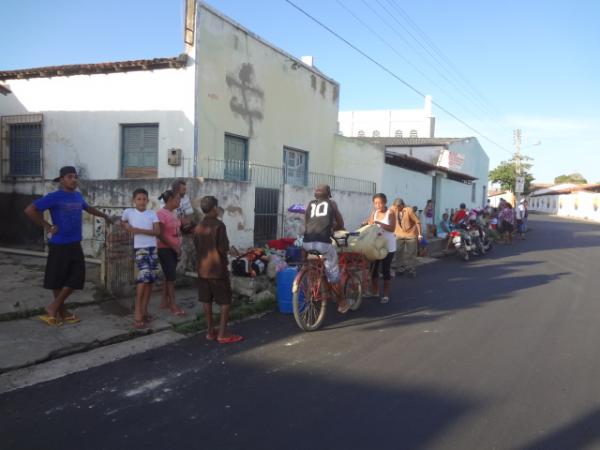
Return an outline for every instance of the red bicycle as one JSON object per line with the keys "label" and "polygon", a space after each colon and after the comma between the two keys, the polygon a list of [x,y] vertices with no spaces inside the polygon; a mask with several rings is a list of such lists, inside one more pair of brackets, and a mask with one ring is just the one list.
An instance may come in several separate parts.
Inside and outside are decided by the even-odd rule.
{"label": "red bicycle", "polygon": [[[295,319],[299,327],[305,331],[313,331],[319,329],[325,319],[327,302],[335,296],[333,289],[327,278],[322,253],[315,251],[309,251],[303,264],[293,283],[293,310]],[[341,251],[339,259],[340,275],[340,285],[343,289],[342,294],[351,305],[350,309],[354,311],[358,310],[362,303],[362,280],[366,278],[366,263],[362,254],[344,251],[348,245],[348,237],[359,233],[343,233],[333,237]]]}

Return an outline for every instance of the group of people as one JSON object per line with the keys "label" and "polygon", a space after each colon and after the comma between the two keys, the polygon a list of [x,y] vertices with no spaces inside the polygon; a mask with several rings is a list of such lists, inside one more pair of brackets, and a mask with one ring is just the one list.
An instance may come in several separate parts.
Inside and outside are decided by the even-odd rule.
{"label": "group of people", "polygon": [[445,212],[435,230],[437,237],[444,239],[448,237],[449,233],[467,219],[473,215],[477,216],[477,220],[480,225],[487,227],[492,237],[496,242],[511,244],[514,234],[518,234],[521,240],[524,240],[526,231],[529,212],[528,209],[528,202],[523,198],[515,209],[512,204],[501,198],[497,208],[491,206],[489,202],[485,208],[469,211],[463,202],[459,208],[452,216]]}
{"label": "group of people", "polygon": [[[164,279],[160,308],[167,309],[176,316],[185,315],[185,311],[176,304],[175,294],[176,268],[182,253],[183,232],[192,234],[196,253],[198,277],[198,297],[203,306],[207,327],[206,338],[224,344],[238,342],[244,337],[229,333],[227,326],[232,297],[228,266],[229,242],[225,225],[219,218],[220,210],[217,199],[213,196],[205,196],[199,201],[204,217],[197,225],[192,219],[193,210],[184,180],[178,180],[160,196],[161,207],[158,212],[147,209],[149,201],[148,192],[142,188],[135,189],[132,195],[133,208],[126,208],[121,217],[123,227],[133,236],[134,257],[137,273],[133,328],[144,329],[154,319],[148,310],[153,285],[158,277],[158,263],[162,268]],[[65,302],[74,290],[83,289],[85,278],[85,261],[81,245],[82,235],[82,211],[103,218],[108,226],[114,221],[108,215],[89,205],[78,190],[78,174],[73,166],[65,166],[60,169],[59,176],[54,180],[60,184],[59,189],[35,201],[24,210],[29,218],[46,231],[48,238],[48,255],[44,279],[44,288],[53,290],[53,301],[45,307],[46,313],[39,318],[50,326],[77,323],[82,319],[66,308]],[[213,301],[220,306],[220,325],[217,330],[213,323],[212,307]],[[53,223],[47,221],[43,214],[48,209]]]}
{"label": "group of people", "polygon": [[[418,243],[423,238],[420,221],[414,210],[406,205],[403,199],[397,197],[388,209],[386,194],[378,193],[373,196],[373,210],[364,224],[376,225],[386,240],[388,253],[386,257],[371,264],[371,296],[380,297],[381,303],[388,303],[390,299],[390,281],[392,277],[392,264],[396,258],[396,275],[406,274],[410,277],[416,277],[416,268]],[[305,212],[305,231],[302,248],[307,251],[317,251],[323,255],[325,268],[328,280],[338,300],[338,312],[345,313],[352,307],[343,296],[339,285],[340,275],[336,250],[330,241],[334,231],[344,229],[344,220],[335,201],[331,197],[331,188],[327,185],[318,185],[315,190],[315,199],[310,202]],[[379,282],[381,272],[383,280],[383,295],[380,295]]]}
{"label": "group of people", "polygon": [[[160,263],[164,277],[160,307],[177,316],[186,315],[185,311],[177,305],[175,298],[176,268],[182,253],[183,233],[192,234],[196,254],[198,278],[198,299],[202,302],[207,325],[206,339],[225,343],[239,342],[244,337],[227,332],[227,325],[232,299],[228,265],[229,241],[225,225],[220,219],[218,200],[213,196],[205,196],[199,201],[204,217],[198,224],[193,221],[193,210],[184,180],[178,180],[160,196],[161,207],[158,212],[147,209],[149,201],[148,192],[142,188],[135,189],[132,195],[132,207],[126,209],[121,216],[122,225],[133,237],[134,256],[137,273],[133,328],[145,329],[153,319],[148,309],[153,286],[158,276],[158,264]],[[85,278],[85,261],[81,245],[82,235],[82,211],[103,218],[109,226],[113,220],[108,215],[88,204],[78,190],[78,174],[73,166],[64,166],[55,181],[61,185],[59,189],[33,202],[24,210],[31,220],[47,232],[49,249],[44,279],[44,287],[53,291],[53,301],[45,307],[46,313],[39,318],[48,325],[55,326],[80,322],[80,318],[65,307],[65,302],[74,290],[83,289]],[[412,278],[416,277],[417,250],[424,233],[416,209],[407,206],[402,198],[396,198],[388,208],[386,194],[378,193],[373,196],[373,210],[364,223],[377,226],[386,240],[387,256],[371,264],[371,278],[370,295],[379,297],[382,304],[390,301],[390,283],[394,261],[397,276],[404,274]],[[339,312],[344,313],[352,307],[345,298],[339,285],[340,274],[336,250],[331,242],[333,232],[344,228],[344,220],[328,185],[318,185],[315,190],[315,197],[306,208],[303,247],[305,251],[317,251],[323,255],[326,273],[337,299]],[[522,201],[515,211],[510,203],[502,200],[498,208],[485,208],[483,219],[497,224],[497,230],[510,243],[515,226],[523,239],[528,214],[526,201]],[[424,211],[428,234],[446,237],[452,228],[471,214],[463,203],[452,217],[445,213],[437,228],[433,223],[433,201],[428,201]],[[220,304],[220,323],[218,329],[213,325],[212,302]],[[48,209],[53,223],[46,221],[43,214]],[[380,295],[379,279],[383,277],[383,294]]]}

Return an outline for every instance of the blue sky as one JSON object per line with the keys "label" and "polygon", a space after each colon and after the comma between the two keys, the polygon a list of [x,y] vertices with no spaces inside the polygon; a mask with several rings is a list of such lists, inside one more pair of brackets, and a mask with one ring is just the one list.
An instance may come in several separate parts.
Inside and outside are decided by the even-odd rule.
{"label": "blue sky", "polygon": [[[598,74],[600,70],[600,3],[592,0],[518,1],[489,2],[458,0],[453,2],[388,0],[293,0],[298,4],[421,91],[432,95],[434,100],[506,149],[513,150],[512,129],[519,127],[523,130],[523,152],[534,158],[534,174],[538,181],[549,181],[563,173],[580,172],[592,182],[600,181],[600,137],[596,132],[600,127]],[[0,70],[53,65],[171,56],[182,52],[183,0],[129,0],[79,1],[3,0],[3,25],[0,29]],[[421,98],[296,11],[283,0],[212,0],[211,5],[279,47],[296,56],[314,55],[317,67],[341,83],[340,109],[395,109],[421,107]],[[475,134],[434,107],[437,120],[436,136],[465,136]],[[411,36],[420,37],[419,32],[407,24],[401,10],[417,25],[451,63],[452,68],[421,40],[417,43]],[[493,165],[510,157],[508,153],[480,137]],[[350,10],[390,45],[393,50],[350,14]]]}

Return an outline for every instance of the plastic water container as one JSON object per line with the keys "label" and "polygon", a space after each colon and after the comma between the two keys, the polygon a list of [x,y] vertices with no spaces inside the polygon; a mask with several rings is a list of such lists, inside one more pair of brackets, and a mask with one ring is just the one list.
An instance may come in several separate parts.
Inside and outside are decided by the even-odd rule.
{"label": "plastic water container", "polygon": [[276,293],[279,312],[288,314],[293,313],[292,299],[293,293],[292,295],[293,282],[297,274],[297,268],[291,267],[287,267],[287,268],[277,273],[276,278]]}
{"label": "plastic water container", "polygon": [[297,263],[301,261],[302,257],[302,249],[299,247],[293,246],[291,246],[286,249],[286,258],[289,264],[290,263]]}

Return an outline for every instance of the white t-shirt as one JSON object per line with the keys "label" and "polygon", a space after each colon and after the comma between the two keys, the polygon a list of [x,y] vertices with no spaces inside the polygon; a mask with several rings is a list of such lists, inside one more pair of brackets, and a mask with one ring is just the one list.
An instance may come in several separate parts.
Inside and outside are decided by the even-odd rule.
{"label": "white t-shirt", "polygon": [[[133,227],[148,230],[153,230],[153,224],[159,222],[156,212],[151,210],[140,211],[134,208],[127,208],[122,215],[122,220],[128,222]],[[134,234],[134,248],[137,249],[143,248],[156,247],[157,245],[156,237],[142,234]]]}
{"label": "white t-shirt", "polygon": [[[391,253],[397,251],[397,243],[395,233],[391,231],[384,230],[381,226],[377,224],[381,231],[381,234],[386,238],[387,244],[387,250]],[[390,225],[390,216],[393,210],[389,209],[384,213],[382,218],[381,214],[376,211],[374,213],[374,219],[386,225]]]}
{"label": "white t-shirt", "polygon": [[523,220],[525,216],[525,207],[522,203],[517,206],[516,217],[519,220]]}

